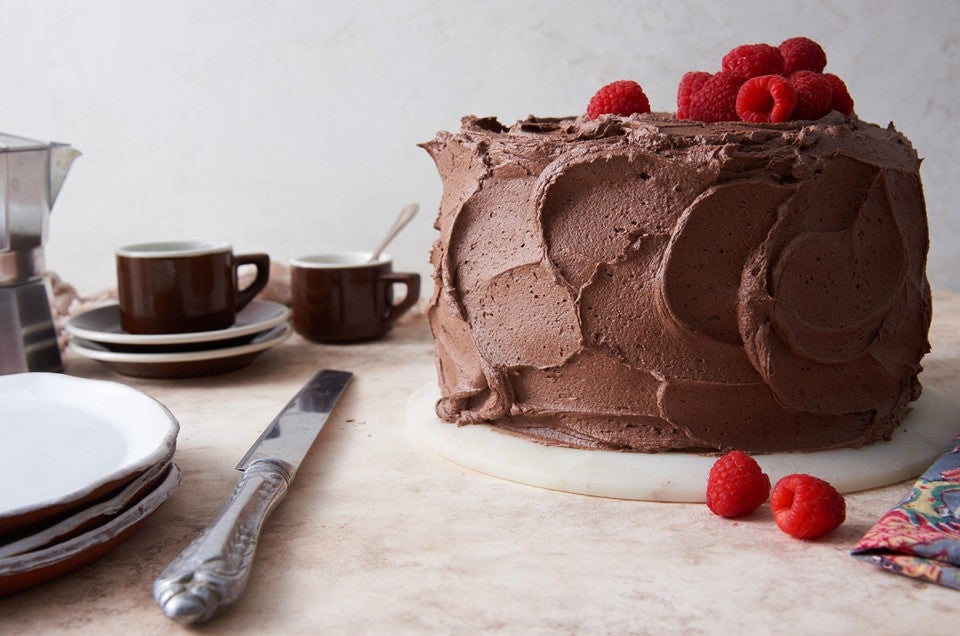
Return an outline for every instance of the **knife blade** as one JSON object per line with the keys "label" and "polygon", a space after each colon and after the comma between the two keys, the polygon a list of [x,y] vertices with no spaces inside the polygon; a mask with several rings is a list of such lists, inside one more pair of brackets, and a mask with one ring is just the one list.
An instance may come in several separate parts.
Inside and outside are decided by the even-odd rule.
{"label": "knife blade", "polygon": [[154,599],[167,616],[184,624],[206,621],[241,597],[246,587],[258,539],[267,517],[283,498],[300,465],[352,377],[350,371],[322,370],[309,380],[276,417],[237,465],[242,474],[230,498],[210,525],[166,567],[154,581]]}

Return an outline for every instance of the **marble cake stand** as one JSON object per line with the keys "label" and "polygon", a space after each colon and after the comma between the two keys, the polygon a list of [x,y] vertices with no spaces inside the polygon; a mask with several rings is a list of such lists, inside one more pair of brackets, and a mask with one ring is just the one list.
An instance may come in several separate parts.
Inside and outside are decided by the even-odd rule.
{"label": "marble cake stand", "polygon": [[[487,425],[456,426],[439,420],[434,410],[440,389],[431,384],[417,389],[407,401],[407,425],[413,436],[439,455],[470,469],[496,477],[532,486],[573,493],[624,499],[672,502],[703,502],[707,475],[716,457],[685,453],[646,454],[583,450],[548,446],[500,432]],[[808,473],[827,480],[844,493],[895,483],[921,474],[960,432],[960,406],[935,389],[927,386],[889,442],[880,442],[861,449],[830,450],[811,453],[780,453],[755,456],[773,483],[782,476],[793,473]]]}

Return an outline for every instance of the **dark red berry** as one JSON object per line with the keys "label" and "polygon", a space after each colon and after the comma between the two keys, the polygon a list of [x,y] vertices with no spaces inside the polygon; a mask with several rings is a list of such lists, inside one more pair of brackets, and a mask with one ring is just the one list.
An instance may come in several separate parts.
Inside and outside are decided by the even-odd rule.
{"label": "dark red berry", "polygon": [[736,100],[736,114],[744,121],[754,123],[776,123],[788,121],[793,116],[795,107],[797,103],[797,92],[786,79],[778,75],[765,75],[748,80],[740,87]]}
{"label": "dark red berry", "polygon": [[650,112],[649,102],[641,87],[637,82],[630,80],[619,80],[602,87],[591,99],[587,108],[587,114],[590,119],[595,119],[602,114],[611,114],[623,116],[628,116],[635,113],[646,113]]}
{"label": "dark red berry", "polygon": [[780,529],[791,536],[802,539],[811,539],[828,533],[843,523],[846,510],[844,498],[831,484],[818,478],[803,474],[791,474],[777,481],[770,496],[770,502],[775,521]]}
{"label": "dark red berry", "polygon": [[725,517],[736,517],[754,510],[767,500],[770,490],[770,480],[753,458],[739,451],[731,451],[718,459],[713,465],[709,473],[706,494],[706,502],[709,509],[717,515]]}
{"label": "dark red berry", "polygon": [[804,120],[813,120],[821,118],[831,111],[832,91],[831,81],[821,73],[810,71],[799,71],[789,76],[789,83],[796,89],[797,99],[796,107],[793,114],[793,119]]}
{"label": "dark red berry", "polygon": [[834,74],[826,73],[822,76],[830,82],[832,88],[830,108],[839,112],[848,117],[853,111],[854,103],[843,80]]}
{"label": "dark red berry", "polygon": [[712,74],[704,71],[693,71],[685,73],[681,80],[678,87],[677,102],[677,119],[689,119],[689,112],[690,102],[693,95],[698,92],[705,82],[712,77]]}
{"label": "dark red berry", "polygon": [[744,80],[740,76],[725,72],[719,72],[704,81],[701,87],[690,99],[688,118],[704,122],[735,121],[739,119],[736,110],[737,93]]}
{"label": "dark red berry", "polygon": [[783,72],[784,61],[779,49],[768,44],[749,44],[736,47],[724,56],[722,60],[722,71],[738,75],[744,79],[773,74],[779,74]]}
{"label": "dark red berry", "polygon": [[778,47],[782,55],[784,64],[782,75],[789,76],[798,71],[805,70],[821,73],[825,67],[827,62],[826,55],[821,46],[809,38],[803,37],[796,37],[785,40]]}

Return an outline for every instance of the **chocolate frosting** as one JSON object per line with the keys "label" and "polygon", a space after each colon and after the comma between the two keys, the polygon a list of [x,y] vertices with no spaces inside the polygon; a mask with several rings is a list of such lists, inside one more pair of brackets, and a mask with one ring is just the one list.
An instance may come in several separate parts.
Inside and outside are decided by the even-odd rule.
{"label": "chocolate frosting", "polygon": [[593,449],[767,452],[852,447],[888,438],[921,388],[917,380],[931,316],[930,292],[925,273],[928,233],[917,153],[892,124],[886,128],[833,114],[815,122],[702,124],[653,113],[628,117],[545,119],[531,117],[508,128],[493,118],[464,117],[460,134],[442,132],[423,146],[435,160],[444,184],[432,256],[437,286],[426,312],[436,344],[441,396],[436,412],[443,420],[463,424],[486,422],[546,443]]}

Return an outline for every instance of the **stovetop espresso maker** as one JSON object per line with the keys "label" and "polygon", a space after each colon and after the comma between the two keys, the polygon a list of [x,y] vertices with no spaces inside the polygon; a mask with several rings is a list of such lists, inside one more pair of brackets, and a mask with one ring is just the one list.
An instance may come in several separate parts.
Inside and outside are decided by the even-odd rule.
{"label": "stovetop espresso maker", "polygon": [[60,371],[62,365],[50,303],[43,251],[50,211],[73,161],[80,153],[67,144],[42,142],[0,133],[0,375],[30,371]]}

